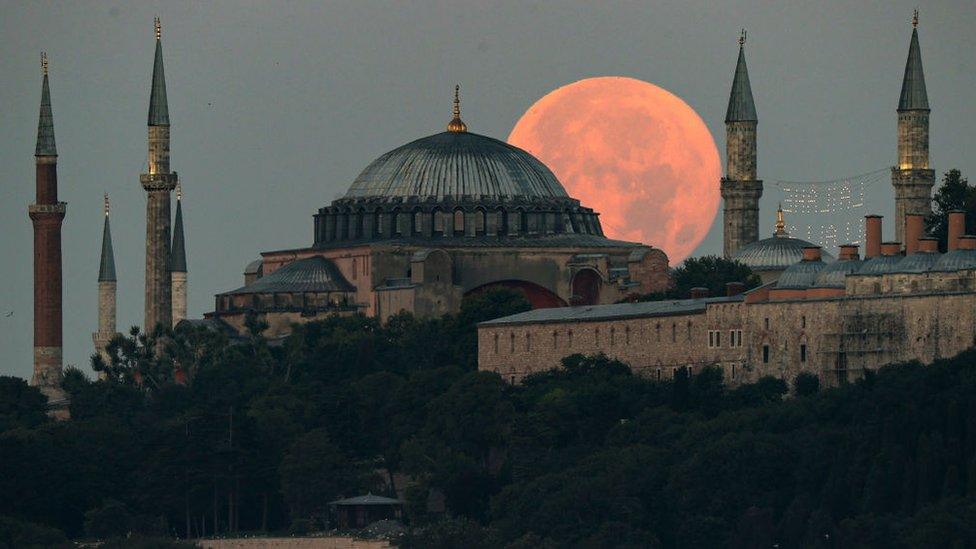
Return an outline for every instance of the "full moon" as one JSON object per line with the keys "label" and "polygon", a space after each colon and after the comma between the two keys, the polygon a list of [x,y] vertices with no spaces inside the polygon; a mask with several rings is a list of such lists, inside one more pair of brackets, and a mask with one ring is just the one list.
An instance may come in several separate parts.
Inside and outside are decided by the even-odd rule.
{"label": "full moon", "polygon": [[700,116],[679,97],[658,86],[629,77],[596,77],[578,81],[550,92],[529,108],[517,123],[508,138],[509,143],[527,150],[551,168],[569,194],[597,212],[606,235],[611,238],[641,242],[664,250],[673,266],[692,253],[708,232],[718,209],[721,168],[718,151],[713,138]]}

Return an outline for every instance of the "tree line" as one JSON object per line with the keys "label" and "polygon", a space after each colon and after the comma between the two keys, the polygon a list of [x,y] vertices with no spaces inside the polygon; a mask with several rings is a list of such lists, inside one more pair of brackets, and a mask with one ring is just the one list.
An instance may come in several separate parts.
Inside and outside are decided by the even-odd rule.
{"label": "tree line", "polygon": [[109,362],[93,361],[105,380],[90,380],[76,370],[66,372],[64,387],[71,398],[71,421],[55,422],[46,418],[44,397],[17,377],[0,379],[0,547],[53,546],[71,539],[138,535],[177,538],[262,532],[301,532],[329,528],[328,501],[368,493],[404,496],[408,532],[397,541],[404,547],[883,547],[972,547],[976,541],[976,351],[930,365],[896,364],[837,388],[821,388],[816,376],[802,375],[792,386],[772,377],[739,387],[725,386],[720,370],[708,367],[695,376],[680,369],[673,380],[655,381],[634,375],[625,364],[602,357],[567,357],[561,370],[533,375],[514,387],[493,373],[476,371],[476,323],[529,308],[522,294],[498,289],[465,300],[459,313],[429,320],[400,315],[383,324],[364,317],[337,317],[301,326],[281,343],[265,340],[261,322],[252,318],[245,341],[229,342],[224,335],[195,327],[147,335],[135,330],[111,343]]}

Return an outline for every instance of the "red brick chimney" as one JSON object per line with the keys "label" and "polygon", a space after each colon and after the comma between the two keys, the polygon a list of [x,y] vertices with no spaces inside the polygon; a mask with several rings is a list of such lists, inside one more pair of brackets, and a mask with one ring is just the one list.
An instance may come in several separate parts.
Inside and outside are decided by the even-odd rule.
{"label": "red brick chimney", "polygon": [[868,259],[881,255],[882,221],[883,217],[879,215],[869,215],[865,217],[865,258]]}
{"label": "red brick chimney", "polygon": [[959,248],[959,238],[965,234],[965,210],[953,210],[948,213],[948,227],[947,248],[948,252]]}
{"label": "red brick chimney", "polygon": [[821,261],[821,247],[817,246],[809,246],[803,248],[803,261]]}
{"label": "red brick chimney", "polygon": [[709,293],[708,288],[702,287],[695,287],[690,289],[690,299],[702,299],[708,297]]}
{"label": "red brick chimney", "polygon": [[905,246],[906,256],[918,252],[919,239],[923,237],[924,229],[924,216],[920,214],[905,214]]}
{"label": "red brick chimney", "polygon": [[958,243],[958,249],[965,250],[976,250],[976,236],[968,235],[964,235],[959,238]]}
{"label": "red brick chimney", "polygon": [[745,291],[746,287],[744,283],[740,282],[727,282],[726,285],[726,295],[730,297],[735,296],[741,294]]}
{"label": "red brick chimney", "polygon": [[858,246],[853,244],[845,244],[839,246],[839,251],[838,260],[858,260],[859,258]]}
{"label": "red brick chimney", "polygon": [[918,240],[918,253],[938,253],[938,239],[930,237],[923,237]]}
{"label": "red brick chimney", "polygon": [[900,242],[885,242],[881,244],[881,254],[884,256],[893,256],[898,255],[902,252],[902,247]]}

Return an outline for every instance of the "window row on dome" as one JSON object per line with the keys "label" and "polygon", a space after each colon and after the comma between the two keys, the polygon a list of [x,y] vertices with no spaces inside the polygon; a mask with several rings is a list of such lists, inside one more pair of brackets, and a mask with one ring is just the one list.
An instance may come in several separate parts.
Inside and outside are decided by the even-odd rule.
{"label": "window row on dome", "polygon": [[376,240],[392,238],[413,237],[431,238],[435,237],[526,236],[561,234],[586,234],[604,236],[597,215],[585,208],[550,209],[502,208],[490,209],[481,207],[448,209],[408,209],[396,207],[389,210],[380,208],[372,210],[329,207],[321,210],[315,217],[315,244],[355,240]]}

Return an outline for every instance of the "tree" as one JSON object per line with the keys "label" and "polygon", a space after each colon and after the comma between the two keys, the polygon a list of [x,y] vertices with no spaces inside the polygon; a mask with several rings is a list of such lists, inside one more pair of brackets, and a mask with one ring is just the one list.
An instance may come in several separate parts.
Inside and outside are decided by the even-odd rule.
{"label": "tree", "polygon": [[966,218],[964,234],[968,234],[976,228],[976,187],[969,184],[967,178],[963,177],[959,169],[952,169],[944,174],[943,182],[937,191],[933,200],[935,204],[934,211],[926,217],[926,228],[929,235],[938,238],[940,250],[946,251],[948,231],[948,212],[955,210],[961,210],[966,212]]}
{"label": "tree", "polygon": [[16,428],[30,428],[44,423],[47,419],[45,414],[47,399],[36,387],[30,387],[24,379],[8,376],[0,376],[0,432]]}
{"label": "tree", "polygon": [[673,284],[672,288],[664,292],[641,295],[627,301],[649,301],[669,299],[684,299],[690,297],[691,289],[698,287],[707,288],[710,296],[726,296],[727,288],[725,284],[735,282],[744,284],[747,290],[757,287],[762,284],[760,277],[753,272],[749,267],[739,261],[713,255],[688,258],[680,265],[672,270],[671,275]]}
{"label": "tree", "polygon": [[810,396],[816,394],[820,388],[820,381],[817,375],[807,372],[803,372],[798,374],[794,381],[794,392],[796,396]]}

